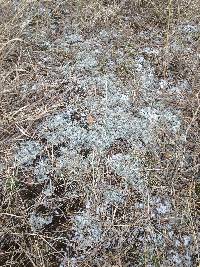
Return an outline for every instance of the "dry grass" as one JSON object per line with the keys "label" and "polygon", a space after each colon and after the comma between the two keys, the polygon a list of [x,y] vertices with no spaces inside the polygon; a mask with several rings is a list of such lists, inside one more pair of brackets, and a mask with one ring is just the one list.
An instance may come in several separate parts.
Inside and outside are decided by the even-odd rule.
{"label": "dry grass", "polygon": [[[200,122],[199,111],[200,107],[199,92],[199,31],[192,40],[186,41],[183,34],[176,31],[178,25],[184,25],[192,21],[195,25],[199,23],[199,1],[125,1],[73,1],[24,1],[0,1],[0,180],[0,197],[1,201],[0,218],[0,266],[7,266],[59,267],[68,266],[103,266],[107,267],[158,266],[199,266],[199,201],[200,187],[199,180]],[[159,54],[144,54],[145,59],[154,66],[156,78],[165,80],[172,78],[170,89],[184,79],[190,84],[190,90],[183,90],[180,95],[170,90],[162,90],[156,99],[146,96],[137,77],[126,59],[117,65],[116,72],[123,84],[131,87],[130,100],[134,107],[133,114],[137,116],[141,108],[154,104],[154,100],[160,101],[163,106],[179,112],[181,120],[180,129],[175,135],[164,126],[159,124],[156,129],[157,141],[141,147],[130,145],[130,140],[119,139],[110,146],[102,156],[96,151],[84,147],[80,151],[80,157],[92,156],[89,168],[83,171],[78,168],[71,170],[69,166],[56,173],[56,161],[65,145],[53,145],[38,132],[38,126],[50,118],[65,111],[69,107],[75,105],[86,117],[83,122],[89,132],[95,123],[102,119],[100,112],[81,109],[85,99],[94,94],[97,98],[101,96],[97,88],[82,95],[77,84],[79,75],[94,75],[91,69],[87,72],[75,71],[67,85],[59,69],[68,62],[75,67],[77,51],[77,47],[67,50],[61,46],[64,36],[70,32],[70,27],[88,41],[102,30],[118,33],[109,49],[109,43],[104,44],[104,53],[110,53],[117,62],[117,51],[122,51],[135,59],[142,49],[148,46],[153,49],[157,48],[156,38],[160,35]],[[139,186],[126,185],[124,175],[117,174],[107,162],[113,156],[124,153],[132,156],[140,163],[139,171],[143,181],[143,191],[138,190]],[[13,157],[24,141],[37,141],[43,147],[42,156],[36,157],[30,166],[22,168]],[[44,155],[49,159],[53,168],[48,174],[55,190],[51,196],[45,195],[44,191],[49,185],[47,181],[38,182],[34,169]],[[52,222],[38,229],[34,229],[30,218],[32,213],[41,214],[45,218],[52,214]],[[109,187],[123,196],[123,201],[105,204]],[[166,209],[169,201],[171,211],[160,215],[155,212],[161,204],[159,198]],[[97,70],[107,74],[107,58],[101,55],[101,67]],[[191,237],[189,253],[183,242],[184,236]],[[79,113],[73,115],[73,121],[83,123]],[[190,256],[190,261],[179,262],[180,257],[184,257],[188,252]],[[174,255],[179,252],[179,260],[170,259],[169,250]],[[174,40],[179,40],[182,51],[172,45]],[[154,33],[147,37],[140,34],[149,30]],[[77,220],[84,220],[83,226],[78,226]],[[163,240],[164,244],[159,244],[158,235]],[[82,239],[76,236],[77,232],[83,235]],[[88,245],[84,243],[84,239],[90,240]],[[143,205],[141,209],[136,206]]]}

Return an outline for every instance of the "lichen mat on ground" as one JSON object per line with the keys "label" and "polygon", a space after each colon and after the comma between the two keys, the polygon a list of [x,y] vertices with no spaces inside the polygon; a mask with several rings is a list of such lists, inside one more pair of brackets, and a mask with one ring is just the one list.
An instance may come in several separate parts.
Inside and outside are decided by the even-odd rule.
{"label": "lichen mat on ground", "polygon": [[25,1],[1,1],[0,6],[0,76],[1,95],[0,110],[0,226],[0,266],[51,267],[138,267],[199,266],[198,198],[200,193],[199,174],[199,121],[199,39],[200,35],[198,1],[177,3],[172,1],[138,2],[126,1],[40,1],[34,2]]}

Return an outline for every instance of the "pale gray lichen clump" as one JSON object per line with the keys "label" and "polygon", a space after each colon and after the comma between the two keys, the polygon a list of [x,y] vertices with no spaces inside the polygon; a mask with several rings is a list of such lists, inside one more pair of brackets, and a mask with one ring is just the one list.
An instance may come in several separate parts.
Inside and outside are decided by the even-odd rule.
{"label": "pale gray lichen clump", "polygon": [[62,113],[57,115],[53,116],[44,123],[43,124],[39,126],[39,133],[40,135],[48,140],[48,142],[54,145],[64,143],[68,144],[70,150],[71,149],[76,149],[84,144],[86,139],[86,135],[87,131],[83,128],[82,128],[77,124],[70,121],[68,114]]}
{"label": "pale gray lichen clump", "polygon": [[75,241],[81,244],[80,247],[80,249],[85,249],[89,247],[92,247],[99,243],[102,237],[102,231],[100,222],[99,222],[94,218],[93,218],[91,214],[83,213],[85,214],[76,215],[74,218],[74,225],[75,235],[73,241]]}
{"label": "pale gray lichen clump", "polygon": [[[115,38],[121,38],[120,34],[105,31],[105,30],[87,40],[77,33],[71,33],[47,46],[52,48],[58,46],[68,53],[75,53],[73,60],[58,67],[57,70],[61,77],[54,81],[53,86],[57,86],[60,81],[66,80],[70,82],[70,88],[65,88],[67,92],[65,96],[66,103],[63,109],[43,119],[37,127],[36,132],[40,140],[45,140],[46,144],[28,140],[20,144],[15,155],[16,164],[23,169],[31,168],[36,182],[43,185],[42,193],[47,202],[51,198],[55,191],[52,177],[65,177],[65,187],[75,181],[81,184],[87,174],[89,177],[81,192],[65,192],[64,196],[67,198],[72,195],[75,200],[84,196],[94,201],[97,194],[101,195],[103,206],[93,207],[84,203],[83,207],[74,214],[70,215],[72,222],[73,236],[72,241],[77,244],[78,256],[71,259],[71,266],[79,259],[81,253],[85,254],[88,248],[92,249],[98,246],[109,246],[104,244],[106,231],[101,218],[101,214],[107,214],[107,225],[112,224],[111,208],[126,205],[126,190],[134,190],[146,196],[148,178],[143,176],[144,162],[142,155],[147,151],[159,148],[158,139],[158,134],[163,128],[172,136],[177,134],[181,129],[181,116],[180,111],[168,106],[162,100],[161,93],[165,90],[181,93],[185,90],[189,90],[190,86],[186,80],[181,81],[177,86],[171,86],[169,81],[158,77],[152,62],[144,57],[144,53],[158,55],[160,50],[147,47],[143,49],[135,56],[125,54],[120,48],[114,51],[118,57],[114,58],[112,43]],[[169,196],[162,197],[152,197],[149,201],[147,209],[145,201],[136,204],[135,208],[139,210],[149,210],[148,217],[159,221],[170,214],[174,215],[173,206]],[[168,252],[168,263],[178,266],[191,266],[191,257],[189,248],[192,238],[188,234],[181,242],[188,248],[184,255],[180,254],[174,249]],[[145,237],[138,237],[139,241],[148,243],[149,249],[152,255],[157,246],[165,247],[165,239],[162,234],[144,226],[141,231],[147,232]],[[141,97],[141,106],[135,103],[136,94],[129,83],[124,83],[117,74],[117,68],[124,62],[128,64],[130,71],[134,76],[134,81]],[[30,217],[29,222],[33,231],[39,231],[53,222],[53,215],[44,216],[33,212]],[[121,177],[120,185],[103,184],[103,176],[97,179],[98,174],[101,164],[116,176]],[[111,151],[117,139],[128,143],[130,148],[115,152]],[[172,242],[178,244],[173,228],[173,223],[169,222],[167,235],[171,234]],[[108,48],[106,52],[103,47],[104,42],[108,42]],[[101,63],[106,70],[106,74],[101,71]],[[35,84],[30,90],[39,90]],[[116,239],[121,239],[120,234],[116,232]],[[101,60],[102,54],[106,58],[102,64]],[[45,58],[46,65],[52,59]],[[52,148],[48,154],[44,148]],[[188,32],[196,29],[181,29]],[[140,151],[141,155],[136,155],[135,150]],[[90,115],[93,121],[87,120]],[[45,39],[45,33],[41,37]],[[71,93],[72,99],[68,99]],[[150,262],[148,266],[153,266]]]}
{"label": "pale gray lichen clump", "polygon": [[16,161],[18,165],[30,165],[32,164],[34,159],[36,159],[36,158],[42,151],[43,146],[39,143],[35,141],[29,141],[21,143],[19,148],[15,156]]}
{"label": "pale gray lichen clump", "polygon": [[123,204],[125,200],[125,197],[123,192],[121,192],[118,190],[110,188],[111,189],[107,189],[104,193],[104,197],[105,203],[109,205],[112,204],[116,205],[121,204]]}
{"label": "pale gray lichen clump", "polygon": [[[77,82],[83,89],[86,93],[93,86],[100,89],[102,96],[99,97],[87,96],[80,102],[82,111],[80,121],[73,121],[70,116],[78,106],[69,105],[66,112],[62,112],[52,116],[42,122],[38,127],[38,134],[41,138],[45,138],[49,144],[61,146],[60,151],[60,155],[54,157],[54,168],[49,158],[42,158],[36,165],[34,169],[34,173],[38,182],[42,182],[49,179],[49,174],[54,170],[58,173],[63,169],[74,172],[78,170],[80,176],[88,168],[90,168],[91,158],[90,154],[86,160],[78,154],[83,146],[88,149],[95,149],[97,154],[103,155],[112,144],[116,140],[120,138],[129,140],[131,144],[139,148],[146,144],[156,144],[156,136],[154,131],[161,123],[170,125],[169,130],[176,132],[180,125],[177,113],[158,104],[155,107],[147,106],[140,109],[137,116],[132,115],[132,105],[130,99],[130,88],[123,85],[116,75],[112,72],[102,75],[98,70],[98,62],[97,58],[101,51],[97,49],[91,53],[91,49],[94,44],[92,40],[85,42],[81,36],[75,35],[70,35],[67,42],[71,45],[76,44],[80,50],[76,57],[76,62],[73,68],[75,71],[91,69],[95,76],[86,76],[78,78]],[[126,183],[134,186],[143,191],[144,189],[143,180],[140,172],[141,164],[139,159],[130,154],[125,155],[121,154],[115,154],[107,162],[108,166],[118,175],[123,177]],[[136,72],[143,93],[147,98],[151,97],[152,102],[158,89],[156,85],[157,81],[155,77],[154,69],[149,62],[141,55],[135,58],[129,58],[132,62],[131,68]],[[22,165],[31,163],[41,153],[42,147],[39,143],[32,141],[27,141],[21,146],[16,155],[17,162]],[[104,196],[107,202],[113,203],[121,202],[120,194],[112,190],[104,192]],[[91,113],[97,121],[88,129],[82,126],[87,125],[86,118],[86,113]],[[118,63],[123,62],[124,53],[119,53]],[[77,227],[81,225],[80,222],[83,217],[76,217]],[[89,224],[89,218],[83,222]],[[66,146],[62,147],[63,143]]]}
{"label": "pale gray lichen clump", "polygon": [[47,159],[43,159],[41,158],[37,165],[36,165],[34,169],[34,173],[38,182],[42,182],[46,180],[48,180],[49,176],[49,174],[50,174],[52,170],[52,166],[51,162]]}
{"label": "pale gray lichen clump", "polygon": [[109,160],[108,158],[108,165],[120,176],[124,177],[125,180],[126,178],[126,182],[131,184],[135,186],[139,189],[142,190],[143,186],[143,181],[140,172],[141,168],[141,164],[138,159],[136,159],[135,160],[134,155],[130,155],[116,154],[117,155],[113,155]]}
{"label": "pale gray lichen clump", "polygon": [[52,223],[53,216],[51,215],[43,215],[37,214],[34,212],[33,212],[30,217],[29,222],[30,220],[30,224],[34,232],[42,229],[43,227],[48,225]]}
{"label": "pale gray lichen clump", "polygon": [[154,69],[151,65],[147,60],[146,61],[143,55],[136,57],[135,62],[136,71],[139,75],[139,81],[141,84],[142,88],[147,90],[148,91],[155,90],[155,78],[156,80],[154,73]]}

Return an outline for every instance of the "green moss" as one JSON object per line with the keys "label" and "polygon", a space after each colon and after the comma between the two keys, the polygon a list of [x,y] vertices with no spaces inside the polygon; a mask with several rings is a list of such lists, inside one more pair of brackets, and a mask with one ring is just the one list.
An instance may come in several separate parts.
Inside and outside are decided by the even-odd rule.
{"label": "green moss", "polygon": [[6,189],[10,192],[12,192],[16,190],[19,186],[19,180],[18,182],[14,176],[9,176],[6,181]]}

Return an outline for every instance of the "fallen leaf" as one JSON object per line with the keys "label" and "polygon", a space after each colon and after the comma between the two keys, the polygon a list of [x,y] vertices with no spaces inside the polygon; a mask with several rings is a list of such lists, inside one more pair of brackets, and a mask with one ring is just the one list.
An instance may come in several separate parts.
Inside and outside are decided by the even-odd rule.
{"label": "fallen leaf", "polygon": [[87,117],[87,122],[89,126],[91,126],[95,123],[95,119],[90,113]]}

